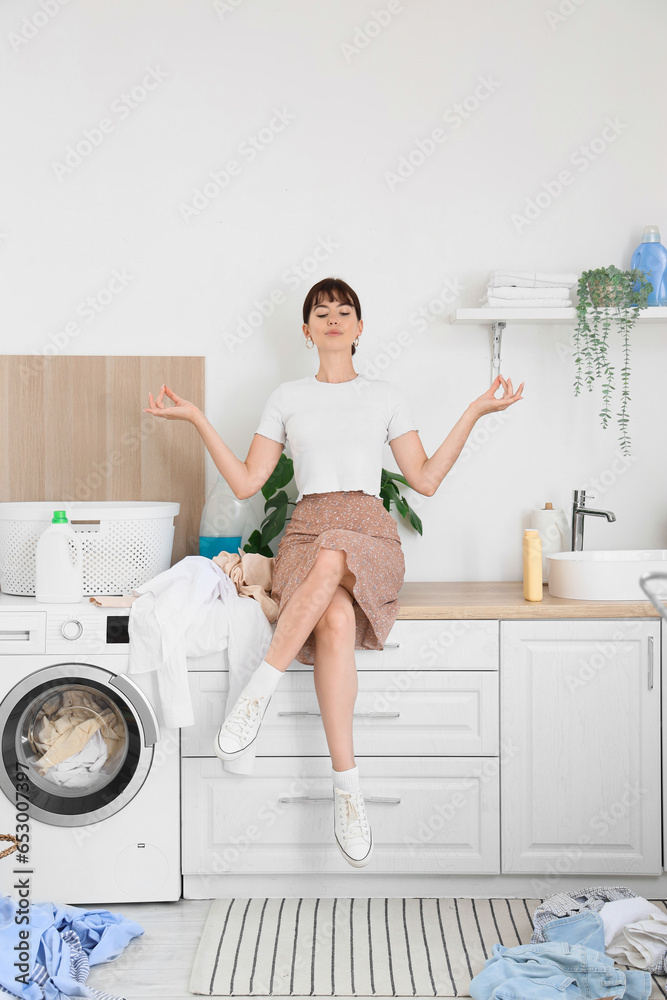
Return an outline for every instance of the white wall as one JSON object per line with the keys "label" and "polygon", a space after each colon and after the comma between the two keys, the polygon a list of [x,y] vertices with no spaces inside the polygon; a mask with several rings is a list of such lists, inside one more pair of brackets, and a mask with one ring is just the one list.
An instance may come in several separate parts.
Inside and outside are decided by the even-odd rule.
{"label": "white wall", "polygon": [[[207,414],[237,456],[244,458],[266,397],[279,382],[317,372],[317,352],[305,352],[300,307],[311,284],[330,273],[344,277],[359,293],[366,325],[354,366],[400,384],[412,402],[426,452],[432,455],[469,402],[490,385],[490,334],[487,328],[448,325],[453,308],[478,305],[491,269],[577,271],[613,263],[625,268],[646,224],[659,224],[667,241],[667,188],[664,181],[664,47],[667,13],[663,0],[645,0],[640,9],[619,0],[513,0],[467,4],[444,0],[282,1],[258,0],[4,0],[0,9],[3,67],[0,250],[2,333],[4,353],[199,354],[207,356]],[[507,421],[488,416],[478,421],[469,446],[433,498],[408,495],[424,522],[424,538],[400,523],[409,580],[519,580],[523,530],[531,508],[549,501],[570,511],[572,489],[586,486],[618,520],[587,519],[585,548],[667,547],[663,423],[666,325],[644,325],[633,334],[630,417],[632,458],[620,463],[617,426],[599,427],[600,389],[575,399],[568,326],[509,327],[504,335],[502,373],[525,385],[525,400],[506,411]],[[520,228],[511,218],[565,168],[575,179],[531,222]],[[446,138],[410,177],[392,186],[385,176],[437,127]],[[285,299],[240,345],[229,344],[239,322],[275,291]],[[240,167],[224,189],[212,185],[196,213],[184,210],[206,182],[233,159]],[[608,118],[620,123],[618,135],[583,168],[580,149],[602,135]],[[422,332],[415,326],[415,311],[445,297],[450,301]],[[99,143],[77,165],[63,168],[67,150],[87,137]],[[272,138],[251,161],[243,141],[273,125]],[[85,298],[113,298],[92,320]],[[113,296],[104,295],[114,271],[126,275]],[[389,349],[403,330],[411,340],[391,359]],[[478,107],[462,120],[453,109],[467,99]],[[318,245],[323,260],[306,271]],[[387,445],[385,467],[397,469]]]}

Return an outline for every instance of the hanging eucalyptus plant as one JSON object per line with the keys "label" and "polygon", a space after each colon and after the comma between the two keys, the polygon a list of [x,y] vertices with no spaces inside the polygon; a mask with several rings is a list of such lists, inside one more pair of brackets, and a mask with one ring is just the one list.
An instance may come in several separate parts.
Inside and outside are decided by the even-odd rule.
{"label": "hanging eucalyptus plant", "polygon": [[[287,521],[288,507],[295,506],[295,502],[290,500],[285,489],[293,477],[293,461],[283,453],[272,473],[262,488],[262,493],[265,499],[265,518],[260,528],[253,531],[242,551],[262,554],[269,557],[274,555],[268,544],[283,531]],[[395,482],[410,485],[401,474],[389,472],[383,468],[381,477],[380,496],[388,512],[393,502],[403,518],[407,518],[409,522],[419,533],[423,534],[422,522],[399,491]]]}
{"label": "hanging eucalyptus plant", "polygon": [[630,353],[629,334],[642,308],[646,308],[648,296],[653,290],[645,272],[638,269],[623,271],[612,265],[608,267],[584,271],[577,281],[578,301],[577,307],[578,321],[574,336],[576,375],[574,383],[575,397],[582,389],[582,363],[586,362],[584,376],[590,392],[596,378],[602,379],[603,408],[600,413],[603,428],[607,427],[611,415],[610,404],[613,391],[615,370],[608,357],[608,337],[612,319],[616,321],[622,337],[624,359],[621,371],[621,409],[617,413],[620,430],[620,442],[624,456],[629,454],[630,439],[627,432],[630,371]]}

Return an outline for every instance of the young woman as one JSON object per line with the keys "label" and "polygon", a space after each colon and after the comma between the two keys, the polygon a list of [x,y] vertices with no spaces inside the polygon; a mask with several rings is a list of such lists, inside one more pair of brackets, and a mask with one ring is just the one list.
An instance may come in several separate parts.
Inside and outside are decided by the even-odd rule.
{"label": "young woman", "polygon": [[[156,416],[188,420],[195,425],[221,474],[239,499],[253,496],[269,478],[287,441],[290,445],[299,497],[275,556],[271,596],[280,605],[274,636],[264,658],[222,724],[214,748],[221,759],[235,759],[245,752],[256,738],[271,697],[292,660],[313,665],[314,683],[332,763],[335,839],[346,861],[359,868],[371,861],[373,845],[353,751],[353,711],[358,689],[354,649],[381,649],[398,613],[398,595],[404,578],[405,564],[396,523],[379,496],[384,443],[389,443],[398,466],[414,491],[432,497],[459,455],[477,419],[484,414],[502,410],[523,397],[500,374],[485,394],[471,403],[431,459],[426,455],[403,393],[390,382],[356,374],[351,361],[363,331],[359,298],[343,280],[329,277],[312,286],[303,305],[305,347],[318,350],[318,374],[280,384],[267,400],[245,462],[235,457],[199,409],[163,385],[156,399],[150,394],[148,412]],[[501,384],[504,396],[494,398]],[[175,405],[165,406],[165,394]]]}

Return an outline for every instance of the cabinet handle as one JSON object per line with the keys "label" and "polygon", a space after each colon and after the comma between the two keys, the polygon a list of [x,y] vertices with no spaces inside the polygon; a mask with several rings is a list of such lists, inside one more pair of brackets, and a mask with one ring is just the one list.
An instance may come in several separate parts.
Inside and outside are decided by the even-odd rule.
{"label": "cabinet handle", "polygon": [[649,635],[648,640],[648,659],[649,663],[648,670],[648,684],[649,690],[653,689],[653,637]]}
{"label": "cabinet handle", "polygon": [[[400,716],[400,712],[353,712],[353,717],[359,718],[360,717],[367,718],[371,717],[386,718],[396,718]],[[315,716],[320,717],[321,713],[313,711],[278,711],[277,716],[292,717]]]}
{"label": "cabinet handle", "polygon": [[[289,804],[299,804],[312,801],[333,801],[333,795],[320,796],[314,795],[312,796],[287,796],[279,798],[279,802]],[[401,800],[400,797],[370,796],[364,795],[364,802],[376,802],[392,804],[400,804]]]}
{"label": "cabinet handle", "polygon": [[400,648],[400,643],[396,642],[398,643],[387,643],[383,645],[383,649],[396,648]]}

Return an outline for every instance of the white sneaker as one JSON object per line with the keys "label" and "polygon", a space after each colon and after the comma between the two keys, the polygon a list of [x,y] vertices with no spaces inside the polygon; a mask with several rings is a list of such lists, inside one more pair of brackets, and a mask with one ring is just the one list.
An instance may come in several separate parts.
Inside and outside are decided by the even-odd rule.
{"label": "white sneaker", "polygon": [[336,841],[343,856],[352,866],[363,867],[371,860],[373,849],[372,833],[366,816],[364,800],[361,791],[354,793],[345,792],[334,786],[334,830]]}
{"label": "white sneaker", "polygon": [[252,744],[257,737],[263,717],[272,697],[259,696],[247,694],[244,688],[232,710],[227,716],[221,726],[216,738],[214,747],[216,755],[223,760],[231,760],[239,758]]}

